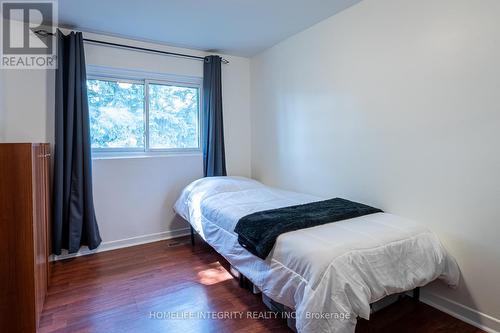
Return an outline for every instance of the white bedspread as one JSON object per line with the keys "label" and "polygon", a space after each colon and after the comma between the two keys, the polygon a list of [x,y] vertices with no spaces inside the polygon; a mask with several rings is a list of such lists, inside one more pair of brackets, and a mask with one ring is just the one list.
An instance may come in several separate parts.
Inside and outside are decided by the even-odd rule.
{"label": "white bedspread", "polygon": [[[449,256],[437,237],[425,227],[397,216],[385,213],[378,213],[287,233],[278,237],[274,248],[265,261],[256,257],[240,246],[233,230],[240,218],[254,212],[322,200],[322,198],[271,188],[251,179],[236,177],[211,177],[198,180],[186,187],[175,205],[176,212],[189,222],[202,237],[263,292],[272,299],[296,310],[296,325],[299,332],[354,332],[357,315],[369,320],[370,304],[390,294],[411,290],[439,278],[443,279],[449,286],[457,286],[459,278],[459,271],[454,259]],[[350,319],[345,319],[345,314],[349,314]]]}

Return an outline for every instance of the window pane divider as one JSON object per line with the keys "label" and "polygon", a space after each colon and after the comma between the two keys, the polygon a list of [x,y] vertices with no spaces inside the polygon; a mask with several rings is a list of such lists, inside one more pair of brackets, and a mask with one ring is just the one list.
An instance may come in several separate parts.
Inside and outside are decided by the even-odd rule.
{"label": "window pane divider", "polygon": [[149,152],[150,150],[150,145],[149,141],[150,139],[150,135],[149,130],[150,132],[149,121],[149,104],[150,106],[149,97],[149,80],[144,80],[144,119],[144,126],[145,124],[144,135],[145,135],[144,142],[145,143],[144,148],[145,152]]}

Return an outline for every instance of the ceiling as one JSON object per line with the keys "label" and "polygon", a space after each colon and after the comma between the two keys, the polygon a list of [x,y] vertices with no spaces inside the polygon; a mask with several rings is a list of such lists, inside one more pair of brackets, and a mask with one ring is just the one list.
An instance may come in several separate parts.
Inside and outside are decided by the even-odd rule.
{"label": "ceiling", "polygon": [[246,57],[250,57],[272,46],[282,40],[315,24],[362,0],[144,0],[140,1],[110,0],[59,0],[59,25],[67,28],[171,45]]}

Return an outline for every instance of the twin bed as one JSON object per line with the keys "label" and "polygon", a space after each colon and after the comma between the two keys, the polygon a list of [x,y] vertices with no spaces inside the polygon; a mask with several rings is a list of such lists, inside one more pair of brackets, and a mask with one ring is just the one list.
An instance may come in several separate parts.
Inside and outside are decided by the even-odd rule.
{"label": "twin bed", "polygon": [[195,181],[186,187],[174,207],[176,212],[191,224],[192,228],[236,269],[253,283],[261,292],[274,301],[294,310],[296,314],[296,328],[298,332],[354,332],[357,317],[369,319],[371,304],[389,295],[412,290],[439,278],[452,287],[458,285],[459,271],[454,260],[446,251],[435,234],[418,224],[395,215],[384,213],[375,213],[317,226],[284,233],[278,237],[269,255],[263,260],[240,245],[235,229],[240,219],[253,213],[321,201],[323,198],[268,187],[254,180],[240,177],[210,177]]}

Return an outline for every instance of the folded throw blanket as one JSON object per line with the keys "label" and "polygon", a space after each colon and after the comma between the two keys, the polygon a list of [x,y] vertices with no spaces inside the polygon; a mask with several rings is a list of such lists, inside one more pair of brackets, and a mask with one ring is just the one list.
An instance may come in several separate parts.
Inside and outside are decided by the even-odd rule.
{"label": "folded throw blanket", "polygon": [[382,212],[382,210],[365,205],[340,198],[334,198],[334,199],[258,212],[242,217],[238,222],[235,228],[240,245],[258,257],[265,259],[272,249],[279,235],[288,232],[316,226],[375,213]]}

